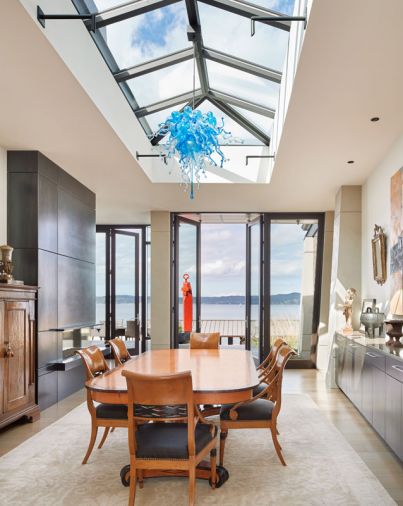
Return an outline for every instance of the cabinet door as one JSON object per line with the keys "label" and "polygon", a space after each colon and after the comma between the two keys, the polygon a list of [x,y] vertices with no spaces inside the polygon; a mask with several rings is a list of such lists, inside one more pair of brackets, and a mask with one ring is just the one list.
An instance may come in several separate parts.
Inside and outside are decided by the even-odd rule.
{"label": "cabinet door", "polygon": [[372,423],[376,431],[383,437],[385,437],[385,407],[386,403],[385,399],[386,381],[386,376],[385,372],[375,367],[371,367],[372,376],[373,394],[372,404],[373,410],[373,416]]}
{"label": "cabinet door", "polygon": [[4,378],[5,370],[4,372],[6,358],[5,357],[4,333],[4,324],[1,323],[4,322],[4,302],[0,300],[0,417],[4,411]]}
{"label": "cabinet door", "polygon": [[8,412],[21,407],[34,401],[34,361],[33,338],[33,322],[30,316],[31,305],[29,301],[5,301],[4,306],[4,345],[3,347],[5,355],[4,364],[4,412]]}
{"label": "cabinet door", "polygon": [[387,375],[386,378],[386,402],[385,425],[385,439],[388,444],[397,455],[401,456],[403,452],[402,447],[402,431],[401,427],[402,423],[402,383],[395,379]]}
{"label": "cabinet door", "polygon": [[364,361],[364,365],[362,377],[362,401],[361,412],[372,425],[373,421],[373,368],[366,355],[366,357]]}
{"label": "cabinet door", "polygon": [[362,385],[363,373],[365,357],[365,347],[356,344],[353,348],[353,366],[351,378],[351,399],[357,408],[360,410],[362,409]]}

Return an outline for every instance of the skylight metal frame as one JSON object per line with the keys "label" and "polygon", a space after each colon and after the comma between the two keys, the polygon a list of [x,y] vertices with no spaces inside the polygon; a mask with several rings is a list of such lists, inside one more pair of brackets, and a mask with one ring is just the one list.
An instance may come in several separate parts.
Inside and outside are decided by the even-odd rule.
{"label": "skylight metal frame", "polygon": [[[119,68],[107,44],[101,34],[103,27],[177,3],[183,0],[134,0],[98,13],[95,17],[95,33],[90,32],[104,59],[146,133],[150,137],[152,146],[162,141],[163,136],[152,137],[153,133],[147,121],[147,116],[186,102],[186,105],[197,107],[207,99],[267,147],[270,143],[270,137],[252,122],[231,106],[236,106],[269,118],[274,118],[275,110],[212,88],[209,83],[209,78],[206,61],[209,60],[273,82],[277,84],[281,83],[282,75],[280,71],[263,66],[205,46],[203,40],[198,6],[199,2],[251,19],[256,16],[282,17],[284,14],[240,0],[184,0],[189,24],[188,39],[193,43],[191,47],[124,69]],[[200,83],[199,89],[185,93],[141,107],[137,103],[126,81],[193,59],[195,57]],[[91,14],[84,0],[72,0],[79,14]],[[286,31],[290,31],[290,21],[275,22],[271,19],[267,24],[275,28]],[[90,31],[91,22],[87,20],[83,22]]]}

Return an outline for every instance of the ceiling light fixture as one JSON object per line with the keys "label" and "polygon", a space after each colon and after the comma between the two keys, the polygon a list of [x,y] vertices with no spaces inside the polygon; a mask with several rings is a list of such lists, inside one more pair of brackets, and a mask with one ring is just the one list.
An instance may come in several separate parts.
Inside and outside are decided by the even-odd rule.
{"label": "ceiling light fixture", "polygon": [[372,122],[376,122],[380,120],[380,118],[378,117],[373,117],[369,120]]}
{"label": "ceiling light fixture", "polygon": [[[227,139],[232,135],[224,129],[224,121],[222,117],[220,126],[212,111],[203,114],[201,111],[195,110],[195,59],[194,55],[193,76],[193,93],[192,108],[188,105],[181,110],[172,112],[166,120],[158,125],[158,131],[152,137],[169,135],[166,144],[159,147],[166,159],[175,158],[179,163],[182,179],[189,192],[190,199],[194,199],[194,190],[195,184],[199,185],[201,177],[206,175],[207,164],[222,167],[226,160],[219,143],[221,138]],[[212,157],[218,154],[218,162]]]}
{"label": "ceiling light fixture", "polygon": [[346,162],[349,164],[352,164],[356,162],[354,160],[350,160]]}

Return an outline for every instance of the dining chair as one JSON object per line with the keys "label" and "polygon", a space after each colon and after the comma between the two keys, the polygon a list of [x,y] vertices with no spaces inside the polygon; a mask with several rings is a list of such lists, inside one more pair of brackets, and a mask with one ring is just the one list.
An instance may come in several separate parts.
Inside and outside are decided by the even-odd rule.
{"label": "dining chair", "polygon": [[278,353],[281,347],[288,344],[281,338],[279,338],[274,341],[269,353],[265,359],[257,368],[259,379],[259,385],[256,386],[253,391],[253,395],[256,395],[260,393],[265,389],[267,385],[270,380],[270,372],[273,368],[276,362]]}
{"label": "dining chair", "polygon": [[190,349],[218,349],[220,341],[220,332],[214,332],[212,333],[191,333],[190,338]]}
{"label": "dining chair", "polygon": [[122,339],[118,338],[113,339],[109,340],[109,344],[110,344],[116,367],[120,366],[132,358],[127,348],[125,343]]}
{"label": "dining chair", "polygon": [[[105,427],[104,432],[101,440],[97,448],[101,449],[105,441],[111,428],[113,432],[115,427],[128,427],[127,416],[127,406],[118,404],[98,404],[95,406],[92,398],[91,391],[87,389],[87,404],[89,412],[91,416],[91,435],[89,445],[85,456],[81,464],[86,464],[92,452],[96,440],[99,427]],[[96,346],[90,346],[90,347],[75,351],[81,358],[85,368],[87,381],[103,374],[107,373],[110,369],[101,350]]]}
{"label": "dining chair", "polygon": [[[141,489],[143,485],[144,470],[186,470],[189,474],[189,506],[195,505],[196,468],[205,456],[210,454],[211,468],[210,485],[215,488],[216,481],[216,459],[217,427],[212,423],[205,420],[194,403],[191,372],[189,371],[165,376],[144,375],[123,369],[122,374],[126,379],[128,392],[128,438],[130,458],[130,483],[129,506],[134,506],[137,479],[139,479]],[[156,410],[155,406],[162,406],[163,410]],[[173,408],[171,413],[168,408]]]}
{"label": "dining chair", "polygon": [[286,364],[290,357],[296,354],[292,348],[287,345],[282,345],[278,352],[276,362],[271,372],[270,382],[262,392],[254,396],[249,400],[233,404],[222,405],[220,413],[220,465],[223,465],[224,457],[225,443],[229,429],[254,429],[265,428],[270,430],[276,452],[282,464],[286,466],[277,437],[277,420],[281,407],[281,395],[283,372]]}

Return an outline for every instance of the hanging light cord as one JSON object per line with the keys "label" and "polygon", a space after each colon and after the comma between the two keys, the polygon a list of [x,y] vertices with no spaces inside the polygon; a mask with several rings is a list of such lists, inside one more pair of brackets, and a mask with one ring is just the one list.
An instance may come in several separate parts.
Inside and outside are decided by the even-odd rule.
{"label": "hanging light cord", "polygon": [[194,111],[195,105],[195,80],[196,62],[196,49],[194,44],[194,50],[193,67],[193,103],[192,108]]}

